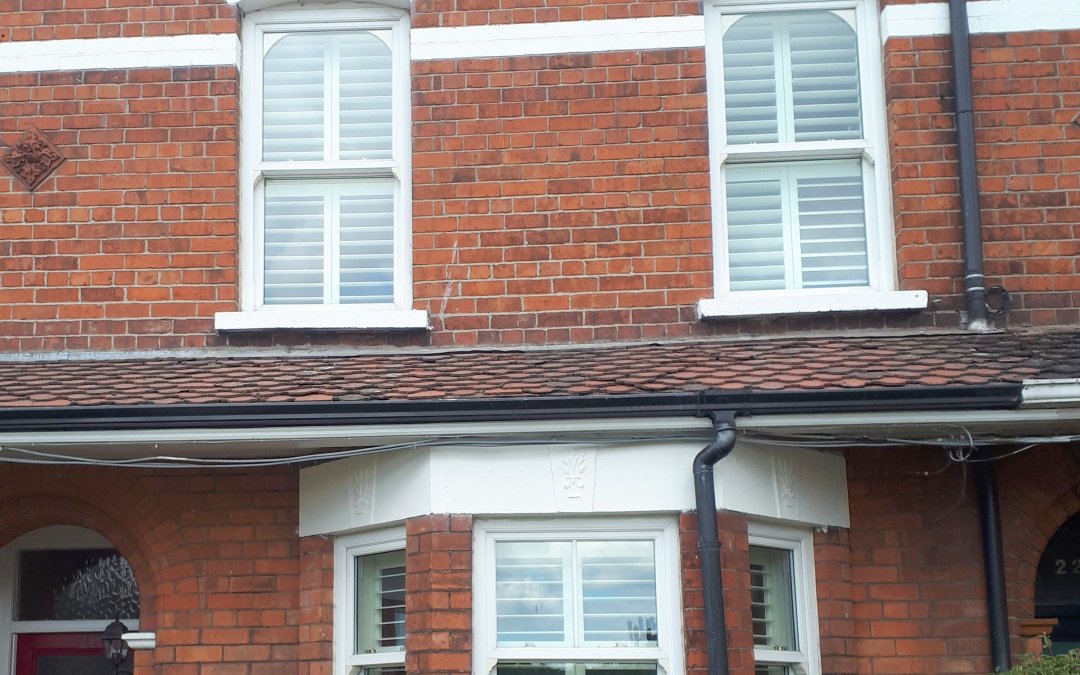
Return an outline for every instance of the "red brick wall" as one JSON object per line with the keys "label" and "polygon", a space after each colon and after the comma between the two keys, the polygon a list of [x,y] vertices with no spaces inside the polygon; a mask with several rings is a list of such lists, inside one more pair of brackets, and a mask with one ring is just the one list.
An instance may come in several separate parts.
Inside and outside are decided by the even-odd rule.
{"label": "red brick wall", "polygon": [[[900,286],[930,291],[934,306],[921,314],[788,317],[699,322],[693,304],[713,294],[704,66],[702,49],[420,62],[413,64],[414,305],[431,313],[433,332],[404,335],[273,333],[223,336],[213,333],[213,313],[237,308],[237,73],[233,67],[0,75],[0,143],[12,144],[23,129],[35,124],[60,146],[68,161],[32,195],[0,170],[0,351],[116,350],[310,344],[467,345],[639,340],[828,329],[958,326],[961,271],[947,38],[890,39],[886,52],[886,79]],[[976,100],[988,281],[1005,285],[1014,295],[1008,325],[1074,325],[1080,318],[1079,172],[1076,80],[1080,32],[975,36]],[[415,26],[565,20],[596,11],[608,16],[694,13],[697,2],[560,2],[558,18],[533,3],[489,0],[425,1],[414,12]],[[234,8],[212,3],[181,3],[105,10],[99,0],[51,13],[28,3],[1,19],[24,30],[74,24],[69,13],[82,11],[97,30],[113,21],[148,33],[191,14],[190,31],[235,30]]]}
{"label": "red brick wall", "polygon": [[190,35],[237,32],[238,26],[236,7],[217,0],[164,0],[152,3],[117,3],[106,0],[16,0],[12,3],[6,3],[0,15],[0,41],[27,41],[36,40],[158,36],[165,35]]}
{"label": "red brick wall", "polygon": [[204,345],[211,331],[213,312],[234,307],[237,295],[237,113],[236,68],[229,67],[98,71],[0,75],[0,139],[12,145],[26,126],[34,124],[60,148],[66,160],[33,194],[25,190],[4,169],[0,180],[0,351],[147,349]]}
{"label": "red brick wall", "polygon": [[[828,672],[877,674],[968,673],[990,672],[989,645],[980,529],[971,472],[949,462],[941,450],[894,448],[886,450],[858,450],[847,453],[852,527],[844,535],[851,544],[840,583],[824,586],[822,577],[831,566],[818,548],[819,608],[822,612],[822,645]],[[1033,617],[1035,570],[1047,540],[1068,517],[1080,511],[1080,463],[1074,449],[1041,446],[1001,461],[997,468],[1005,557],[1007,592],[1013,654],[1020,653],[1019,622]],[[834,630],[826,618],[826,607],[839,600],[851,609],[851,638],[835,643],[825,635]],[[843,580],[851,582],[846,600]]]}
{"label": "red brick wall", "polygon": [[671,0],[663,3],[653,0],[561,0],[556,3],[539,0],[417,0],[414,6],[412,25],[418,27],[539,23],[563,21],[615,19],[666,16],[701,15],[701,3],[697,0]]}
{"label": "red brick wall", "polygon": [[[1072,122],[1080,112],[1080,96],[1077,92],[1080,32],[1045,32],[973,36],[975,119],[987,284],[1002,284],[1012,295],[1012,308],[1005,319],[1008,325],[1075,325],[1080,319],[1080,273],[1076,263],[1080,248],[1080,127]],[[962,306],[960,243],[949,44],[947,37],[891,38],[886,47],[886,88],[893,169],[893,195],[897,229],[898,268],[902,287],[927,289],[940,302],[939,309],[954,311]],[[934,321],[947,326],[954,320],[944,312]]]}

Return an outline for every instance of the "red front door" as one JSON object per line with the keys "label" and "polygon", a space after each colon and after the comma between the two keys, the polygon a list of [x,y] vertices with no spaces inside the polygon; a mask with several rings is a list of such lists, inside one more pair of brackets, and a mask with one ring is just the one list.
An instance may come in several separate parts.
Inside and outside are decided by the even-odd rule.
{"label": "red front door", "polygon": [[54,633],[52,634],[21,634],[16,637],[16,664],[15,675],[113,675],[114,668],[103,655],[100,633]]}

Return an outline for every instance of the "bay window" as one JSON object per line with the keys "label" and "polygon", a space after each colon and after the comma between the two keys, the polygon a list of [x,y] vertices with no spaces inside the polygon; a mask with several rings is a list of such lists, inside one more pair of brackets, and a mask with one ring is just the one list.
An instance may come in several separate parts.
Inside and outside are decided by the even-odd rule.
{"label": "bay window", "polygon": [[404,675],[405,623],[405,570],[404,529],[399,527],[390,530],[338,537],[335,543],[335,675]]}

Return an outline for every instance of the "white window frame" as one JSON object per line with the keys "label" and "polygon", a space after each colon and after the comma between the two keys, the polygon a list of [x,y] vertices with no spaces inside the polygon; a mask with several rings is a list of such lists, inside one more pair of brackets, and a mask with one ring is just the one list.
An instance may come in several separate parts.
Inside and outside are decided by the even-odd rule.
{"label": "white window frame", "polygon": [[789,551],[791,555],[795,622],[795,637],[800,649],[796,651],[780,651],[754,646],[755,665],[787,665],[800,675],[821,675],[821,665],[813,542],[813,532],[809,529],[784,526],[770,523],[752,523],[748,525],[749,545]]}
{"label": "white window frame", "polygon": [[[215,329],[221,331],[284,329],[427,329],[428,319],[426,311],[412,309],[411,190],[411,129],[409,15],[397,8],[343,3],[331,9],[276,9],[254,12],[245,16],[242,31],[240,198],[240,312],[220,312],[215,315]],[[269,33],[292,32],[332,32],[381,29],[391,31],[392,67],[392,159],[374,161],[362,160],[307,162],[295,169],[286,162],[262,162],[262,102],[261,87],[264,37]],[[384,178],[394,181],[394,302],[371,304],[262,305],[261,201],[267,178],[300,178]]]}
{"label": "white window frame", "polygon": [[[929,300],[925,291],[896,291],[896,268],[890,192],[891,180],[887,141],[881,51],[876,3],[869,0],[706,0],[704,7],[706,26],[706,60],[712,216],[714,297],[698,302],[698,318],[845,311],[925,309]],[[858,158],[862,164],[869,286],[757,291],[730,291],[727,243],[726,168],[727,164],[775,161],[794,162]],[[854,10],[858,50],[863,136],[860,140],[727,145],[722,41],[725,16],[810,10]]]}
{"label": "white window frame", "polygon": [[334,546],[334,675],[349,675],[363,668],[405,666],[405,648],[398,652],[356,653],[354,641],[356,630],[356,602],[357,595],[356,560],[365,556],[394,551],[405,551],[405,530],[403,525],[378,531],[336,536]]}
{"label": "white window frame", "polygon": [[[680,675],[684,672],[683,657],[680,560],[678,528],[674,518],[642,516],[630,518],[607,518],[538,520],[508,519],[478,521],[474,524],[473,573],[473,675],[489,675],[500,662],[585,662],[656,663],[661,674]],[[656,647],[584,647],[562,646],[538,647],[497,647],[494,581],[495,577],[495,544],[499,541],[539,541],[562,540],[588,541],[652,539],[656,556],[656,575],[658,635]]]}

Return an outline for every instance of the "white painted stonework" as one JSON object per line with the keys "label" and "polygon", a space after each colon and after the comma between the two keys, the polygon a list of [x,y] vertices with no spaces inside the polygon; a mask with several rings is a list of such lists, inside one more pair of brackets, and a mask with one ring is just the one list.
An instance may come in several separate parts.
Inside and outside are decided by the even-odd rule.
{"label": "white painted stonework", "polygon": [[[967,4],[971,34],[1002,33],[1052,30],[1056,31],[1080,29],[1080,4],[1072,0],[979,0]],[[881,20],[881,33],[883,42],[892,37],[909,37],[943,35],[949,34],[949,16],[947,2],[893,5],[883,9]]]}
{"label": "white painted stonework", "polygon": [[537,23],[484,26],[446,27],[413,29],[411,33],[412,60],[476,58],[551,54],[669,49],[702,47],[705,42],[704,16],[694,16]]}
{"label": "white painted stonework", "polygon": [[239,38],[233,34],[195,35],[55,40],[0,43],[0,73],[83,70],[232,65],[239,64]]}
{"label": "white painted stonework", "polygon": [[[694,510],[692,461],[703,445],[692,441],[652,441],[609,443],[583,443],[441,447],[355,457],[303,469],[300,478],[300,535],[337,533],[400,522],[406,518],[433,513],[461,513],[491,515],[674,513]],[[845,463],[842,456],[805,449],[738,443],[735,451],[715,467],[717,508],[808,526],[849,526]]]}

